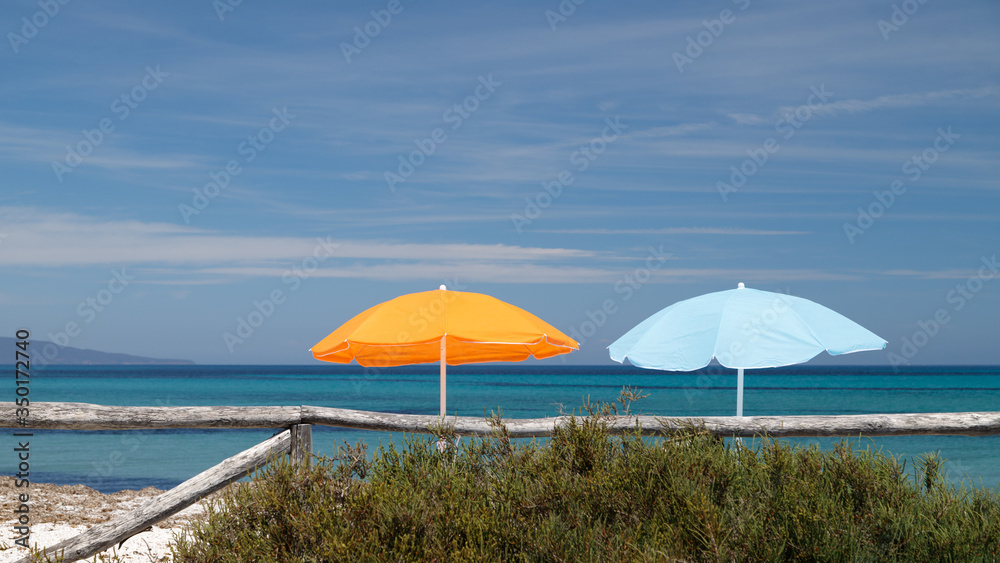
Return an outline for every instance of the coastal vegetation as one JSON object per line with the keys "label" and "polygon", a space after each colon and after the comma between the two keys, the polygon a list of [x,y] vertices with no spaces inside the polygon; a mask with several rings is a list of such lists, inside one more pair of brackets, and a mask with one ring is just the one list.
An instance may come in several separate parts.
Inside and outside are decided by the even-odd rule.
{"label": "coastal vegetation", "polygon": [[607,421],[628,410],[638,393],[626,388],[618,404],[586,405],[548,440],[511,440],[499,415],[491,417],[492,437],[459,440],[443,425],[434,437],[409,435],[401,445],[386,444],[369,457],[364,446],[341,445],[334,458],[321,457],[308,469],[279,460],[257,474],[253,482],[230,488],[175,544],[175,562],[257,561],[653,561],[996,561],[1000,556],[1000,498],[995,491],[948,484],[937,454],[904,461],[862,445],[862,440],[845,440],[828,452],[761,437],[745,443],[726,442],[695,426],[662,438],[642,437],[639,430],[617,436],[607,433]]}

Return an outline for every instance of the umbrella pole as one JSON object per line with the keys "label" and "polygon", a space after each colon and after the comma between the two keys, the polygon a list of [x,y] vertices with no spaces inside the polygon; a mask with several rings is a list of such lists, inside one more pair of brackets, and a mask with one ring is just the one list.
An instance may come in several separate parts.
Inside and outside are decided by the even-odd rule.
{"label": "umbrella pole", "polygon": [[737,396],[737,412],[736,417],[743,417],[743,400],[744,378],[744,372],[743,368],[738,368]]}
{"label": "umbrella pole", "polygon": [[441,337],[440,348],[440,416],[446,416],[446,335]]}
{"label": "umbrella pole", "polygon": [[[737,417],[741,418],[743,415],[743,399],[744,377],[744,368],[738,368],[737,395]],[[736,442],[742,446],[742,438],[736,438]]]}

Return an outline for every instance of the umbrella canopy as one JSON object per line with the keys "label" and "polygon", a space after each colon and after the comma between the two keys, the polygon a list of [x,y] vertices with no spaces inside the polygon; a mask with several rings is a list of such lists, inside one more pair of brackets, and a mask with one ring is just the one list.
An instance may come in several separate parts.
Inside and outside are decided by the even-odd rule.
{"label": "umbrella canopy", "polygon": [[740,283],[737,289],[711,293],[676,303],[651,316],[610,345],[609,350],[612,359],[621,362],[627,357],[633,365],[646,368],[677,371],[691,371],[707,366],[714,357],[724,366],[739,369],[737,416],[742,416],[742,393],[743,369],[786,366],[808,361],[824,350],[834,355],[884,348],[887,342],[858,324],[827,308],[808,300],[788,295],[751,289]]}
{"label": "umbrella canopy", "polygon": [[442,286],[439,290],[404,295],[372,307],[354,317],[311,348],[312,355],[319,360],[348,364],[353,360],[364,366],[388,367],[441,361],[441,415],[445,415],[445,366],[494,361],[521,361],[531,357],[540,359],[568,353],[579,348],[578,343],[531,313],[487,295],[475,293],[451,291]]}

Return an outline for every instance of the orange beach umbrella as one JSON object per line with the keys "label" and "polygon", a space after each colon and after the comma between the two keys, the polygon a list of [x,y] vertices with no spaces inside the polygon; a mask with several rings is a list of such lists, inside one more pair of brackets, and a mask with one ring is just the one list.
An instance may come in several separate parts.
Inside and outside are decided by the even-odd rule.
{"label": "orange beach umbrella", "polygon": [[446,414],[446,366],[497,361],[522,361],[530,357],[540,359],[568,353],[579,348],[578,343],[531,313],[487,295],[468,292],[449,291],[442,285],[439,290],[404,295],[370,308],[351,319],[310,349],[317,360],[348,364],[354,359],[362,366],[388,367],[441,361],[441,416]]}

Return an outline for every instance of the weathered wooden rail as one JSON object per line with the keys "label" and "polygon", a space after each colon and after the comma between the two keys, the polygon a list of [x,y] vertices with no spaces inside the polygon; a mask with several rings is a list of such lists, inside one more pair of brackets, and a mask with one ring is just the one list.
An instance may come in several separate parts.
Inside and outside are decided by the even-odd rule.
{"label": "weathered wooden rail", "polygon": [[[74,561],[88,557],[122,542],[152,525],[177,513],[212,493],[241,478],[272,460],[288,452],[291,438],[289,430],[285,430],[271,438],[203,472],[172,489],[150,500],[123,516],[94,526],[69,539],[46,548],[45,554],[61,555],[65,561]],[[25,557],[18,562],[28,563],[31,557]]]}
{"label": "weathered wooden rail", "polygon": [[[443,421],[436,415],[409,415],[312,406],[290,407],[247,406],[169,407],[107,406],[82,403],[44,402],[31,404],[30,422],[33,429],[89,430],[115,430],[209,428],[223,429],[286,428],[301,424],[322,425],[366,430],[429,433]],[[964,413],[925,413],[812,416],[687,417],[633,416],[618,417],[609,423],[609,432],[619,433],[635,429],[638,423],[645,435],[667,435],[685,427],[703,424],[708,432],[725,437],[751,437],[762,434],[778,437],[941,435],[983,436],[1000,434],[1000,412],[968,412]],[[557,425],[567,422],[567,416],[530,419],[512,419],[504,421],[513,437],[550,437]],[[482,417],[448,417],[447,422],[459,436],[488,436],[493,430]],[[15,405],[10,403],[0,405],[0,428],[16,428]]]}
{"label": "weathered wooden rail", "polygon": [[[45,549],[46,554],[61,554],[67,562],[85,558],[125,540],[263,466],[276,457],[290,454],[294,462],[309,463],[312,450],[312,424],[365,430],[419,433],[432,433],[444,423],[460,436],[487,436],[495,432],[487,421],[478,417],[450,417],[445,420],[438,416],[385,413],[313,406],[287,407],[247,406],[169,407],[108,406],[80,403],[44,402],[31,404],[30,425],[32,429],[91,430],[177,429],[184,428],[246,429],[257,428],[287,429],[254,447],[228,459],[149,501],[120,518],[94,526],[75,537]],[[640,429],[643,434],[665,436],[696,425],[719,437],[801,437],[943,435],[983,436],[1000,434],[1000,412],[967,412],[818,416],[675,417],[641,416],[621,416],[607,420],[607,431],[619,434]],[[557,427],[568,422],[568,417],[504,420],[512,438],[550,437]],[[0,428],[18,428],[15,404],[0,404]]]}

